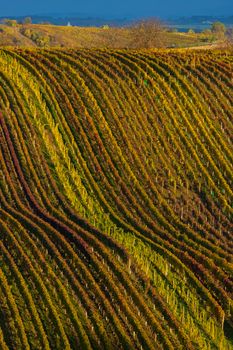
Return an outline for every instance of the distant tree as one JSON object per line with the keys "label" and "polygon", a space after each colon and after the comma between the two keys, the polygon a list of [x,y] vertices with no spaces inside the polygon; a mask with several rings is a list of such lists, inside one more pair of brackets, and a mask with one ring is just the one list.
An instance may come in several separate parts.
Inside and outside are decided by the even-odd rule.
{"label": "distant tree", "polygon": [[208,43],[206,42],[211,42],[211,43],[215,41],[216,39],[216,38],[211,29],[204,29],[201,33],[201,41]]}
{"label": "distant tree", "polygon": [[34,42],[37,46],[42,47],[49,47],[50,45],[50,36],[49,36],[42,32],[38,31],[35,30],[25,26],[21,28],[20,33]]}
{"label": "distant tree", "polygon": [[211,29],[212,33],[216,35],[219,38],[223,38],[226,32],[226,25],[225,27],[224,23],[220,22],[214,22],[212,25]]}
{"label": "distant tree", "polygon": [[136,22],[129,28],[130,32],[131,40],[131,45],[129,46],[136,48],[144,48],[163,47],[164,45],[165,29],[160,20],[159,20],[155,18],[151,18],[149,19],[141,20],[137,22]]}
{"label": "distant tree", "polygon": [[4,19],[3,22],[4,24],[10,27],[14,27],[17,26],[18,23],[17,20],[11,19]]}
{"label": "distant tree", "polygon": [[31,24],[32,22],[32,18],[30,17],[25,17],[23,23],[26,24]]}
{"label": "distant tree", "polygon": [[188,31],[188,34],[195,34],[195,31],[194,30],[190,28]]}

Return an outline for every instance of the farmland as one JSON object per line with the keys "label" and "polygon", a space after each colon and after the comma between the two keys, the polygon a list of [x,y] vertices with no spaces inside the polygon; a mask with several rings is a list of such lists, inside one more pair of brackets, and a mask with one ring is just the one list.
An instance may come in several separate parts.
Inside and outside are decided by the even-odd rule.
{"label": "farmland", "polygon": [[[36,24],[18,25],[11,27],[0,23],[0,47],[12,46],[23,47],[31,47],[50,48],[48,47],[75,48],[137,48],[137,40],[135,43],[134,35],[130,29],[126,27],[121,28],[115,27],[111,27],[106,29],[97,27],[75,27]],[[153,43],[152,47],[189,47],[209,44],[220,41],[211,34],[197,33],[188,33],[170,32],[166,30],[162,30],[161,32],[154,35],[160,37]]]}
{"label": "farmland", "polygon": [[183,50],[37,49],[0,49],[0,308],[0,349],[9,350],[48,349],[140,349],[212,349],[233,350],[233,275],[233,225],[232,221],[233,203],[232,123],[233,85],[233,52],[229,50]]}

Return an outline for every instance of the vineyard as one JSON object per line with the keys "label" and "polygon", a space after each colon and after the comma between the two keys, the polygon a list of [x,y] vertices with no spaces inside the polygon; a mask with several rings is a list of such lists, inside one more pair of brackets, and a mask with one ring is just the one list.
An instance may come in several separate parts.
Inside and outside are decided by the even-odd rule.
{"label": "vineyard", "polygon": [[0,51],[0,350],[120,349],[233,350],[233,220],[233,149],[232,145],[233,85],[233,52],[229,50],[216,51],[156,50],[113,50],[9,49],[5,48]]}

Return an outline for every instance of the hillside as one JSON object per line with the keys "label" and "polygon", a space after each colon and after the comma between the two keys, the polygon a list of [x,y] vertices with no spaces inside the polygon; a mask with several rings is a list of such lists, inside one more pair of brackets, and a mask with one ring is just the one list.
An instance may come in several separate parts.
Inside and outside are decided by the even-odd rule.
{"label": "hillside", "polygon": [[[125,27],[121,28],[113,27],[108,28],[88,27],[45,25],[36,24],[18,25],[11,27],[1,24],[0,25],[0,46],[27,47],[35,46],[40,47],[47,47],[87,48],[125,48],[134,47],[134,40],[128,28]],[[165,31],[160,35],[162,39],[158,40],[157,45],[164,47],[186,47],[207,44],[212,42],[212,36],[210,35],[169,32]]]}
{"label": "hillside", "polygon": [[232,295],[233,279],[232,164],[233,51],[153,50],[45,50],[15,49],[0,49],[0,327],[0,349],[8,350],[69,349],[120,349],[233,350],[233,310]]}

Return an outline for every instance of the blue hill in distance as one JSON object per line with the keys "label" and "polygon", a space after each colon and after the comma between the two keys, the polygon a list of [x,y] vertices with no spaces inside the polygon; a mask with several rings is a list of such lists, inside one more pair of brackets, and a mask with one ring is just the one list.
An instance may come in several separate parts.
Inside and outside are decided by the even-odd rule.
{"label": "blue hill in distance", "polygon": [[[120,27],[129,25],[140,18],[133,18],[127,15],[120,18],[113,16],[98,16],[94,17],[84,13],[67,13],[63,14],[57,13],[49,13],[47,14],[41,14],[31,15],[25,14],[25,16],[8,16],[0,17],[0,21],[2,21],[6,18],[16,19],[19,23],[23,21],[25,17],[31,17],[33,24],[42,24],[40,23],[65,26],[69,23],[74,26],[91,27],[100,27],[104,25],[115,26]],[[160,17],[161,21],[168,27],[172,28],[176,28],[180,31],[185,31],[191,28],[197,31],[201,31],[202,30],[210,27],[213,22],[219,21],[223,23],[229,27],[233,26],[233,15],[229,16],[211,16],[197,15],[199,16],[184,17],[186,16],[179,17],[179,16],[167,18]]]}

